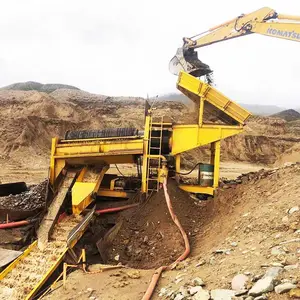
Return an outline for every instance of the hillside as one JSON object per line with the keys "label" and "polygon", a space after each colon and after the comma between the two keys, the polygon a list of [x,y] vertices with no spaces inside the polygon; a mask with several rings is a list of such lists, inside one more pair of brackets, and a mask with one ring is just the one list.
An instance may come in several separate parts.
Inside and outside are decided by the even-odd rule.
{"label": "hillside", "polygon": [[272,115],[274,117],[282,118],[288,122],[293,121],[300,120],[300,113],[297,111],[293,109],[288,109]]}
{"label": "hillside", "polygon": [[[281,112],[284,108],[273,105],[268,105],[252,104],[238,103],[253,114],[255,115],[264,116],[268,116]],[[177,93],[172,93],[164,95],[163,95],[158,98],[165,101],[177,101],[185,104],[189,106],[193,106],[193,103],[184,95]]]}
{"label": "hillside", "polygon": [[[6,176],[11,173],[11,167],[26,170],[47,170],[48,166],[51,138],[55,136],[63,137],[67,130],[82,129],[96,129],[118,127],[134,127],[143,130],[144,120],[144,99],[132,97],[109,97],[72,89],[58,89],[51,93],[31,91],[0,90],[0,160],[2,167],[7,166],[7,173],[3,172],[2,176]],[[297,121],[287,122],[280,118],[252,117],[248,122],[243,134],[222,141],[222,161],[236,161],[271,165],[275,163],[282,164],[286,162],[300,160],[299,152],[294,150],[300,139],[300,125]],[[178,123],[190,122],[198,118],[184,104],[173,101],[156,101],[155,106],[155,115],[160,116],[164,115],[169,117],[173,122]],[[202,148],[184,154],[184,163],[187,168],[192,167],[198,161],[208,159],[208,149]]]}
{"label": "hillside", "polygon": [[71,89],[78,90],[80,89],[74,86],[62,84],[44,84],[37,82],[31,81],[27,81],[29,82],[22,82],[16,83],[0,88],[0,90],[6,90],[25,91],[29,91],[33,90],[41,92],[50,93],[58,89]]}

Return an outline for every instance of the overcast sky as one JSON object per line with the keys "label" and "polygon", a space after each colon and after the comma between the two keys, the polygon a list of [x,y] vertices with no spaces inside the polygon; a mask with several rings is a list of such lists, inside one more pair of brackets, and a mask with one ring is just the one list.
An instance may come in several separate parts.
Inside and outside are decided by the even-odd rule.
{"label": "overcast sky", "polygon": [[[135,0],[97,0],[93,1],[61,0],[1,0],[0,17],[0,86],[22,81],[38,81],[44,83],[62,83],[74,85],[86,91],[108,95],[121,95],[144,96],[176,92],[176,77],[167,71],[169,60],[173,57],[178,47],[182,45],[182,37],[194,35],[243,13],[249,13],[267,5],[280,13],[300,15],[300,0],[268,0],[262,1],[212,0],[208,1],[194,0],[183,1],[173,0],[153,0],[149,1]],[[248,36],[198,49],[199,58],[210,65],[215,72],[214,78],[218,89],[236,101],[248,103],[271,104],[287,107],[300,107],[300,43],[252,34]]]}

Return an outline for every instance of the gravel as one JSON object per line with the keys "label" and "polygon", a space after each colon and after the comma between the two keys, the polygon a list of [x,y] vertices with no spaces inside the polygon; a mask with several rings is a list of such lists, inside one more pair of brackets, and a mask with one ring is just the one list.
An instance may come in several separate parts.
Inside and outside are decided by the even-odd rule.
{"label": "gravel", "polygon": [[31,186],[28,191],[15,195],[11,195],[3,197],[0,197],[0,208],[8,209],[31,210],[43,207],[45,204],[45,198],[47,182],[46,180],[37,185]]}

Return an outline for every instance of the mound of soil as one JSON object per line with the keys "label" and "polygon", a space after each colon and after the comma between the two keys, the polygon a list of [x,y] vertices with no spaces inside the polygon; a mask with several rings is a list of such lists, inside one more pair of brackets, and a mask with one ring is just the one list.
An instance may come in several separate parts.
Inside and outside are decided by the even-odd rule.
{"label": "mound of soil", "polygon": [[[181,255],[184,250],[184,242],[179,230],[173,222],[169,213],[166,203],[163,190],[161,190],[151,197],[141,206],[134,211],[128,211],[122,214],[121,227],[111,246],[107,250],[110,263],[118,261],[131,267],[147,269],[154,268],[163,265],[167,265],[173,262]],[[175,213],[179,219],[184,229],[192,242],[205,215],[207,207],[203,208],[200,201],[194,200],[185,192],[179,189],[174,180],[169,180],[168,186],[168,190]]]}
{"label": "mound of soil", "polygon": [[45,181],[37,185],[31,186],[28,191],[26,191],[16,195],[11,195],[3,197],[0,197],[0,209],[21,210],[32,210],[41,208],[45,206],[45,198],[47,183],[46,179]]}

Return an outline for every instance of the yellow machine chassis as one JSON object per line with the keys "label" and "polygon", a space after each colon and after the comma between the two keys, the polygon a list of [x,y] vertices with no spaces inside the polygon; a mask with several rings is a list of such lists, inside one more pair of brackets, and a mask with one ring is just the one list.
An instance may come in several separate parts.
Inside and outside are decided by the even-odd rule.
{"label": "yellow machine chassis", "polygon": [[[91,165],[103,164],[107,165],[127,163],[134,164],[137,157],[142,157],[142,175],[141,192],[146,193],[150,192],[149,181],[157,180],[157,186],[153,190],[158,190],[160,182],[167,176],[166,159],[160,152],[156,155],[151,154],[152,131],[156,130],[162,134],[163,129],[171,132],[170,146],[171,150],[170,154],[174,156],[176,161],[176,172],[180,174],[180,154],[205,145],[211,145],[211,157],[209,163],[214,165],[214,172],[213,185],[208,187],[198,186],[179,185],[184,190],[193,193],[202,193],[213,195],[214,191],[218,186],[220,161],[220,141],[243,131],[244,124],[251,114],[210,85],[182,71],[178,77],[177,88],[195,103],[198,111],[198,122],[193,124],[175,124],[162,122],[153,122],[153,116],[151,110],[146,114],[144,132],[144,136],[131,136],[119,138],[99,138],[79,140],[60,140],[56,137],[52,141],[52,145],[50,165],[50,184],[55,188],[55,183],[64,168],[69,165],[80,165],[84,167]],[[78,178],[72,191],[74,199],[73,212],[78,214],[92,202],[91,194],[126,197],[126,192],[117,191],[112,188],[99,188],[106,170],[105,168],[93,183],[82,184]],[[211,106],[223,113],[232,122],[229,124],[205,123],[203,118],[206,105]],[[149,171],[152,161],[156,161],[158,178],[154,179],[150,178]]]}

